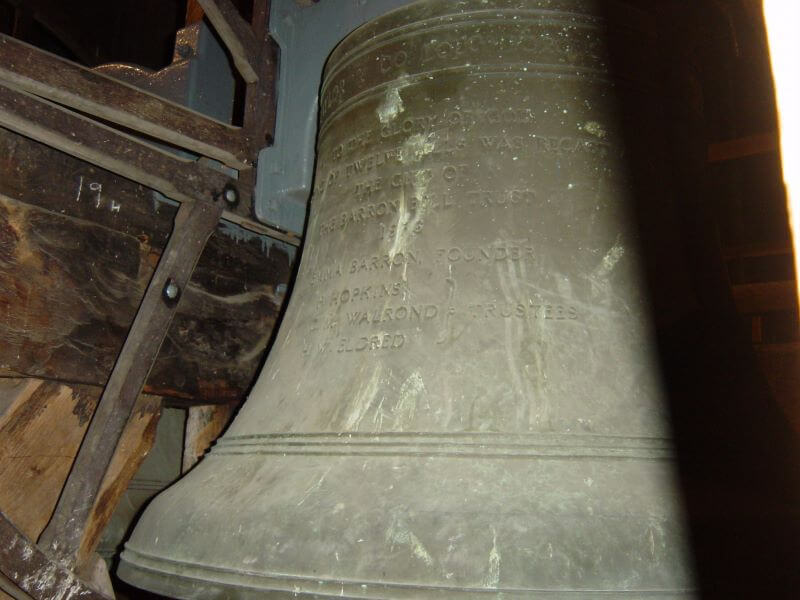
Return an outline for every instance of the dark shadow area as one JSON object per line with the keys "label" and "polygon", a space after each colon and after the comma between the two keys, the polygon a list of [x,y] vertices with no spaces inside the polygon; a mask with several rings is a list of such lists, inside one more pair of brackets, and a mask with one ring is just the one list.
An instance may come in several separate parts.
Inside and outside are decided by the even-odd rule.
{"label": "dark shadow area", "polygon": [[[754,14],[734,14],[744,3],[658,1],[637,3],[600,3],[611,23],[634,18],[640,31],[630,35],[616,31],[610,37],[612,69],[636,85],[654,86],[649,93],[621,91],[619,102],[636,202],[634,211],[648,278],[662,372],[670,406],[678,457],[681,489],[688,515],[700,598],[796,598],[800,575],[800,457],[797,434],[762,373],[753,343],[763,345],[763,328],[758,332],[755,319],[784,325],[783,341],[797,339],[795,311],[789,308],[774,318],[756,305],[747,325],[729,271],[734,271],[737,286],[776,277],[793,279],[790,255],[753,263],[753,256],[733,253],[739,262],[727,260],[734,247],[788,243],[788,227],[776,151],[769,168],[751,169],[740,161],[763,161],[763,157],[745,157],[724,165],[708,163],[708,143],[776,129],[769,70],[760,22],[753,22]],[[649,27],[652,35],[645,51],[630,44]],[[738,237],[719,233],[738,229],[728,225],[739,222]],[[742,275],[742,262],[750,264],[750,274]]]}
{"label": "dark shadow area", "polygon": [[60,0],[0,0],[0,31],[48,51],[90,67],[112,62],[131,63],[151,69],[160,69],[171,62],[176,30],[184,25],[187,0],[85,0],[67,3]]}

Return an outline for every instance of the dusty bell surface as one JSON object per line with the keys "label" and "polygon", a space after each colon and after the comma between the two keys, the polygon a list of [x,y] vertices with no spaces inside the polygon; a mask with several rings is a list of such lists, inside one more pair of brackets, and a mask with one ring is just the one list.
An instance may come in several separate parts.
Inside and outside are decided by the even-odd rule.
{"label": "dusty bell surface", "polygon": [[[332,53],[323,80],[315,189],[300,273],[276,342],[254,390],[229,430],[197,468],[150,504],[126,546],[119,573],[133,585],[182,598],[346,597],[357,598],[690,598],[692,585],[666,414],[651,336],[653,327],[632,205],[632,160],[661,150],[654,122],[657,88],[643,76],[653,41],[646,16],[632,9],[606,10],[612,3],[571,0],[433,0],[410,5],[357,29]],[[612,37],[630,49],[627,62],[610,68],[607,40]],[[653,170],[652,203],[656,211],[663,200],[655,154],[641,164]],[[642,107],[639,115],[625,114],[628,104]]]}

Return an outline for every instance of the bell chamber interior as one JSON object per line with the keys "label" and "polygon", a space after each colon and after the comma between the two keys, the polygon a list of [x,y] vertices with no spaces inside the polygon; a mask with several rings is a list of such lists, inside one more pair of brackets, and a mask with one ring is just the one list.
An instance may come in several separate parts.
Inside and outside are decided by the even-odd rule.
{"label": "bell chamber interior", "polygon": [[692,598],[693,580],[653,329],[690,309],[693,300],[683,280],[669,281],[669,301],[654,302],[642,248],[653,247],[657,256],[672,255],[671,205],[665,176],[658,85],[651,63],[657,42],[647,15],[626,5],[586,0],[429,0],[408,5],[359,28],[344,40],[328,60],[321,89],[316,177],[300,271],[273,350],[246,404],[222,439],[196,468],[147,507],[123,553],[118,574],[133,585],[179,598],[349,597],[354,598]]}

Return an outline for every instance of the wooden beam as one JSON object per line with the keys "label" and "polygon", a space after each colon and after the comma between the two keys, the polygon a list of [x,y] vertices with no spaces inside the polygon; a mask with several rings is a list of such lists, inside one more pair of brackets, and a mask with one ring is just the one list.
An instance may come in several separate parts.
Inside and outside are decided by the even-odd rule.
{"label": "wooden beam", "polygon": [[204,12],[198,1],[199,0],[187,0],[185,23],[187,26],[203,20]]}
{"label": "wooden beam", "polygon": [[4,514],[0,513],[0,569],[6,580],[17,586],[20,591],[37,600],[47,600],[79,598],[83,600],[109,600],[108,597],[88,586],[74,575],[71,571],[50,559],[30,540],[25,536],[8,520]]}
{"label": "wooden beam", "polygon": [[[53,202],[52,212],[17,202],[0,195],[0,373],[83,383],[102,387],[107,380],[163,246],[161,225],[175,214],[170,206],[161,207],[162,215],[149,202],[139,215],[130,208],[126,235],[100,225],[58,214],[73,208],[66,202],[59,205],[46,196],[36,199]],[[287,284],[292,262],[281,243],[268,247],[265,240],[220,226],[211,238],[193,276],[146,385],[146,392],[171,397],[175,403],[200,404],[241,401],[258,371],[280,309],[283,295],[275,290]],[[122,215],[127,211],[126,198],[100,176],[94,178],[103,182],[108,204],[95,209],[100,219],[108,216],[110,202],[123,204]],[[136,218],[151,218],[155,226],[135,232]],[[93,193],[72,204],[95,206]],[[66,193],[73,192],[78,181],[70,181]]]}
{"label": "wooden beam", "polygon": [[249,168],[249,156],[241,129],[226,124],[130,85],[4,35],[0,35],[0,80],[8,82],[25,91],[174,145],[220,161],[234,169]]}
{"label": "wooden beam", "polygon": [[778,140],[778,136],[776,132],[765,132],[735,139],[711,143],[708,147],[707,161],[711,163],[727,161],[754,155],[775,152],[779,149]]}
{"label": "wooden beam", "polygon": [[296,247],[300,246],[302,242],[301,234],[290,231],[283,231],[274,227],[269,226],[253,220],[245,218],[238,214],[227,210],[222,213],[222,219],[238,225],[255,233],[262,234]]}
{"label": "wooden beam", "polygon": [[[250,186],[244,185],[222,173],[197,162],[181,158],[40,98],[0,83],[0,125],[18,133],[158,191],[170,198],[182,202],[221,199],[226,189],[234,189],[241,205],[250,206],[252,201]],[[249,220],[229,210],[225,210],[222,217],[244,227],[294,245],[300,245],[299,236]]]}
{"label": "wooden beam", "polygon": [[[33,600],[30,596],[21,591],[17,586],[0,571],[0,600]],[[4,591],[2,590],[7,590],[15,593],[16,597],[12,596]]]}
{"label": "wooden beam", "polygon": [[83,534],[76,561],[79,569],[88,563],[99,542],[103,532],[111,519],[116,508],[125,493],[129,484],[154,444],[162,406],[161,398],[141,394],[127,423],[108,469],[105,475]]}
{"label": "wooden beam", "polygon": [[194,162],[160,150],[135,138],[60,107],[50,102],[10,87],[0,81],[0,125],[14,131],[154,189],[168,197],[181,202],[203,201],[221,197],[226,186],[233,186],[245,201],[249,201],[249,191],[236,188],[237,182],[224,174],[199,165]]}
{"label": "wooden beam", "polygon": [[38,538],[51,516],[100,395],[101,389],[84,386],[73,386],[36,379],[0,379],[0,392],[11,404],[0,420],[0,483],[0,509],[24,535],[31,539]]}
{"label": "wooden beam", "polygon": [[255,157],[260,149],[272,144],[274,133],[276,110],[275,85],[277,78],[277,48],[269,34],[269,26],[270,4],[269,0],[254,0],[252,29],[260,45],[260,53],[257,63],[259,78],[257,83],[247,85],[243,129],[247,138],[251,154]]}
{"label": "wooden beam", "polygon": [[728,260],[736,258],[750,258],[772,256],[788,255],[792,253],[792,248],[791,241],[785,240],[777,241],[726,246],[722,248],[723,257]]}
{"label": "wooden beam", "polygon": [[797,310],[796,285],[794,281],[774,281],[772,282],[738,284],[733,286],[733,294],[736,305],[740,313],[749,314],[786,310]]}
{"label": "wooden beam", "polygon": [[185,427],[184,448],[182,463],[182,473],[187,472],[199,461],[211,445],[219,436],[231,419],[236,405],[232,404],[220,404],[222,405],[194,406],[189,408]]}
{"label": "wooden beam", "polygon": [[[0,481],[14,484],[0,486],[0,509],[27,538],[37,539],[50,519],[101,393],[101,389],[82,385],[68,385],[36,379],[0,379],[0,406],[7,404],[7,408],[0,418]],[[127,424],[93,508],[78,556],[78,565],[86,564],[123,493],[153,444],[162,403],[160,397],[141,395]]]}
{"label": "wooden beam", "polygon": [[[156,200],[149,189],[6,130],[0,129],[0,341],[0,372],[104,386],[172,227],[177,206]],[[240,401],[256,375],[280,309],[292,268],[293,254],[289,246],[221,222],[205,248],[144,390],[190,405]]]}
{"label": "wooden beam", "polygon": [[[177,305],[208,238],[217,225],[221,212],[221,203],[196,202],[182,205],[176,216],[174,230],[146,292],[92,420],[52,519],[39,540],[40,546],[64,564],[75,564],[91,511],[98,497],[99,489],[140,392],[151,369],[168,329]],[[165,287],[171,280],[177,288],[177,294],[172,301],[165,299]]]}
{"label": "wooden beam", "polygon": [[230,0],[197,0],[215,29],[230,52],[237,69],[246,83],[251,84],[259,80],[258,69],[258,61],[261,54],[259,43],[250,25],[242,18],[237,9]]}

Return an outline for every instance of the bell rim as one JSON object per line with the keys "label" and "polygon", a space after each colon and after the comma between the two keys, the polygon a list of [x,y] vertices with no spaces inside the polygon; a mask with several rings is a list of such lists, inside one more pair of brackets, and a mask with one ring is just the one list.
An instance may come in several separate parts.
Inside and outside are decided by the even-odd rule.
{"label": "bell rim", "polygon": [[[362,600],[384,600],[389,592],[392,599],[431,598],[444,598],[456,600],[475,600],[489,596],[497,596],[508,600],[538,598],[553,600],[607,600],[611,598],[635,598],[645,600],[688,600],[697,596],[694,588],[672,589],[638,589],[626,590],[518,588],[506,587],[467,588],[454,586],[421,585],[365,580],[350,580],[237,570],[210,566],[149,554],[125,545],[117,571],[119,577],[130,584],[158,593],[180,594],[172,597],[190,600],[219,600],[219,593],[234,592],[234,596],[223,596],[232,600],[255,600],[267,593],[276,598],[293,598],[302,597],[329,598],[344,597]],[[182,595],[178,583],[188,584],[187,595]]]}

